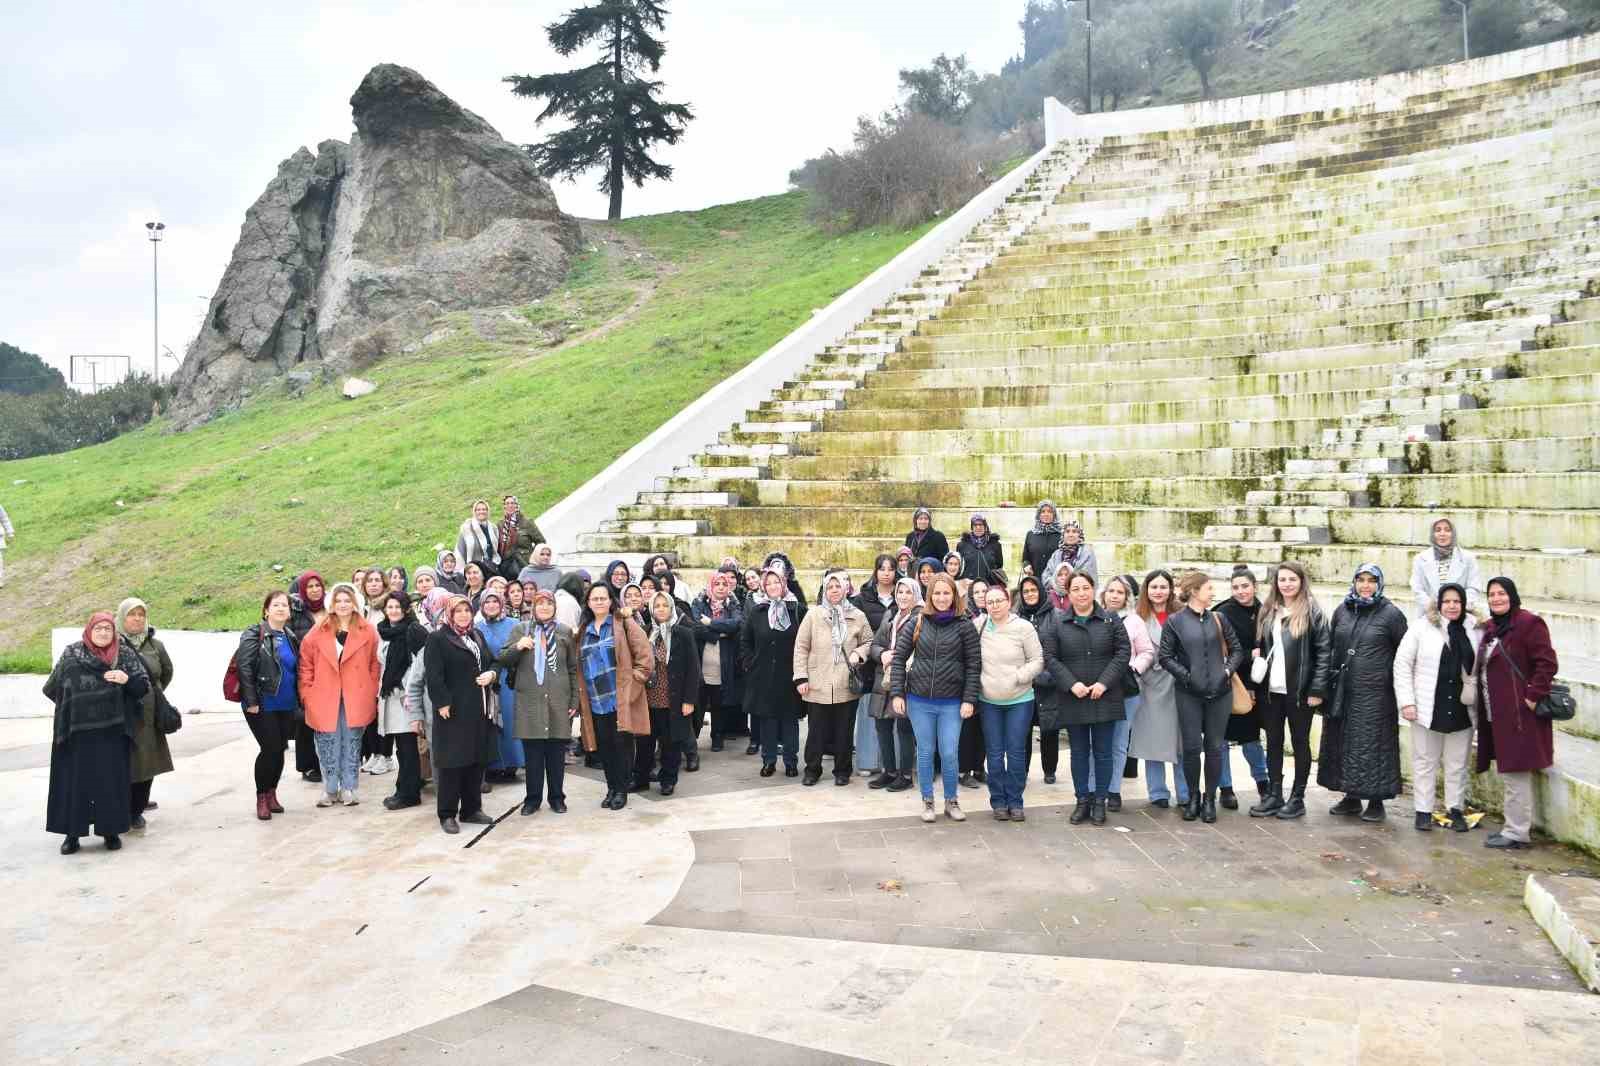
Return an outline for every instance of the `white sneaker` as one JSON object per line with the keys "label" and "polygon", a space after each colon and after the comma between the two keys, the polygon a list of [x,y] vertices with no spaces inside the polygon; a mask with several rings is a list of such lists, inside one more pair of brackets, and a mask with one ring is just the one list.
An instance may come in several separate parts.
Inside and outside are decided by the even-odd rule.
{"label": "white sneaker", "polygon": [[324,791],[321,795],[316,803],[316,807],[321,808],[326,808],[334,806],[339,802],[340,798],[338,794]]}
{"label": "white sneaker", "polygon": [[924,800],[921,820],[926,823],[931,823],[935,821],[936,817],[934,801],[930,800]]}
{"label": "white sneaker", "polygon": [[355,790],[345,789],[340,791],[339,796],[340,801],[345,807],[358,805],[359,802]]}
{"label": "white sneaker", "polygon": [[374,775],[383,775],[392,772],[393,768],[392,758],[388,757],[380,756],[375,756],[373,762],[373,767],[370,772]]}
{"label": "white sneaker", "polygon": [[961,822],[966,820],[966,816],[962,810],[957,800],[946,800],[944,806],[944,811],[947,818],[953,821]]}

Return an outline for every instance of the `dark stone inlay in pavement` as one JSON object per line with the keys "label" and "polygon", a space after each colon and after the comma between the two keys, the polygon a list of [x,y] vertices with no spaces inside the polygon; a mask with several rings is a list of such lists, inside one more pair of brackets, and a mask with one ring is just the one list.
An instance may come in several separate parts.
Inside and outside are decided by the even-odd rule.
{"label": "dark stone inlay in pavement", "polygon": [[364,1066],[416,1066],[446,1062],[468,1062],[478,1066],[524,1066],[531,1061],[558,1066],[667,1060],[687,1066],[852,1066],[876,1066],[869,1060],[839,1055],[538,985],[531,985],[521,991],[404,1034],[348,1051],[317,1063],[355,1063]]}
{"label": "dark stone inlay in pavement", "polygon": [[978,808],[965,825],[900,817],[693,832],[697,860],[673,901],[651,921],[657,925],[894,944],[1578,991],[1582,985],[1521,906],[1523,884],[1530,869],[1600,871],[1600,864],[1558,844],[1511,856],[1483,849],[1489,826],[1468,834],[1415,832],[1403,800],[1384,824],[1355,826],[1321,812],[1337,797],[1314,792],[1314,813],[1292,823],[1224,811],[1217,824],[1185,823],[1176,809],[1159,811],[1135,799],[1105,827],[1069,826],[1064,805],[1031,806],[1026,824],[998,823]]}

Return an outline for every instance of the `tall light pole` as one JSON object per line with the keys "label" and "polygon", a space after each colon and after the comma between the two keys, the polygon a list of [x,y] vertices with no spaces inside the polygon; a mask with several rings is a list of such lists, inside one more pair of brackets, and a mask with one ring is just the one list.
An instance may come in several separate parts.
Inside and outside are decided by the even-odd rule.
{"label": "tall light pole", "polygon": [[164,223],[158,221],[146,222],[147,235],[152,247],[153,337],[152,350],[153,382],[159,385],[160,377],[159,348],[159,296],[158,273],[158,249],[165,227]]}
{"label": "tall light pole", "polygon": [[1092,0],[1081,0],[1085,9],[1084,19],[1086,67],[1086,95],[1085,99],[1086,111],[1091,113],[1094,109],[1092,85]]}
{"label": "tall light pole", "polygon": [[1462,25],[1463,53],[1463,60],[1471,59],[1468,25],[1468,19],[1471,0],[1454,0],[1460,10]]}

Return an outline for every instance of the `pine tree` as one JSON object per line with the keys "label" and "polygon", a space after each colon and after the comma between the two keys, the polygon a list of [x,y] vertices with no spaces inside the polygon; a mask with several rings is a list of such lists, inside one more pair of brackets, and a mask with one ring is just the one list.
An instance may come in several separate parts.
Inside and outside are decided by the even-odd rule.
{"label": "pine tree", "polygon": [[603,0],[569,11],[564,19],[545,28],[552,46],[563,58],[594,42],[601,47],[595,63],[562,73],[506,76],[516,96],[543,98],[548,102],[536,122],[559,116],[570,121],[570,126],[547,137],[543,142],[524,146],[546,177],[573,176],[602,166],[605,170],[597,188],[609,195],[608,219],[621,219],[624,180],[641,187],[646,179],[671,179],[673,168],[652,158],[647,151],[653,143],[677,144],[694,116],[688,106],[658,100],[663,83],[642,77],[642,72],[657,73],[666,45],[651,33],[663,30],[668,6],[661,0]]}

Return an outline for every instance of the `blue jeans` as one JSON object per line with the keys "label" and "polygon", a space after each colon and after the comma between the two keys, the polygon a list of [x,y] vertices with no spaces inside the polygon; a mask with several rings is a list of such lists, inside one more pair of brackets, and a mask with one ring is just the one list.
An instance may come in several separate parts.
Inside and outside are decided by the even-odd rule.
{"label": "blue jeans", "polygon": [[[1131,729],[1139,704],[1139,696],[1124,699],[1124,715],[1122,719],[1113,723],[1114,731],[1111,747],[1112,767],[1110,780],[1106,783],[1105,792],[1120,797],[1122,773],[1127,756]],[[1092,765],[1088,787],[1090,793],[1096,790],[1098,779]]]}
{"label": "blue jeans", "polygon": [[[1068,725],[1072,773],[1076,796],[1083,799],[1093,796],[1103,799],[1107,791],[1105,787],[1096,788],[1092,781],[1107,782],[1112,779],[1112,746],[1115,730],[1115,721],[1080,725]],[[1116,772],[1120,774],[1120,766]]]}
{"label": "blue jeans", "polygon": [[1021,703],[1002,705],[980,702],[978,706],[985,742],[988,784],[992,809],[1023,809],[1023,796],[1027,775],[1027,763],[1035,701],[1031,699]]}
{"label": "blue jeans", "polygon": [[[1148,796],[1152,800],[1171,800],[1171,794],[1167,788],[1165,771],[1168,764],[1161,762],[1145,760],[1145,772]],[[1175,785],[1178,793],[1177,800],[1179,804],[1187,803],[1189,797],[1187,784],[1181,762],[1172,764]]]}
{"label": "blue jeans", "polygon": [[961,727],[960,699],[932,700],[914,696],[907,696],[907,712],[912,724],[917,747],[917,776],[922,798],[928,801],[933,800],[933,752],[938,751],[946,801],[956,801],[958,785],[958,750]]}
{"label": "blue jeans", "polygon": [[[868,709],[871,696],[865,694],[858,700],[854,733],[855,766],[859,770],[878,770],[884,767],[880,750],[876,721],[869,716]],[[893,761],[891,752],[890,766]]]}
{"label": "blue jeans", "polygon": [[[1244,756],[1252,774],[1252,781],[1269,780],[1263,746],[1258,740],[1241,744]],[[1222,769],[1219,779],[1219,787],[1232,789],[1231,760],[1231,743],[1225,745]]]}
{"label": "blue jeans", "polygon": [[364,727],[354,728],[347,725],[345,709],[341,699],[334,731],[328,732],[314,732],[314,741],[326,793],[333,794],[343,789],[356,791],[359,777],[360,743]]}

